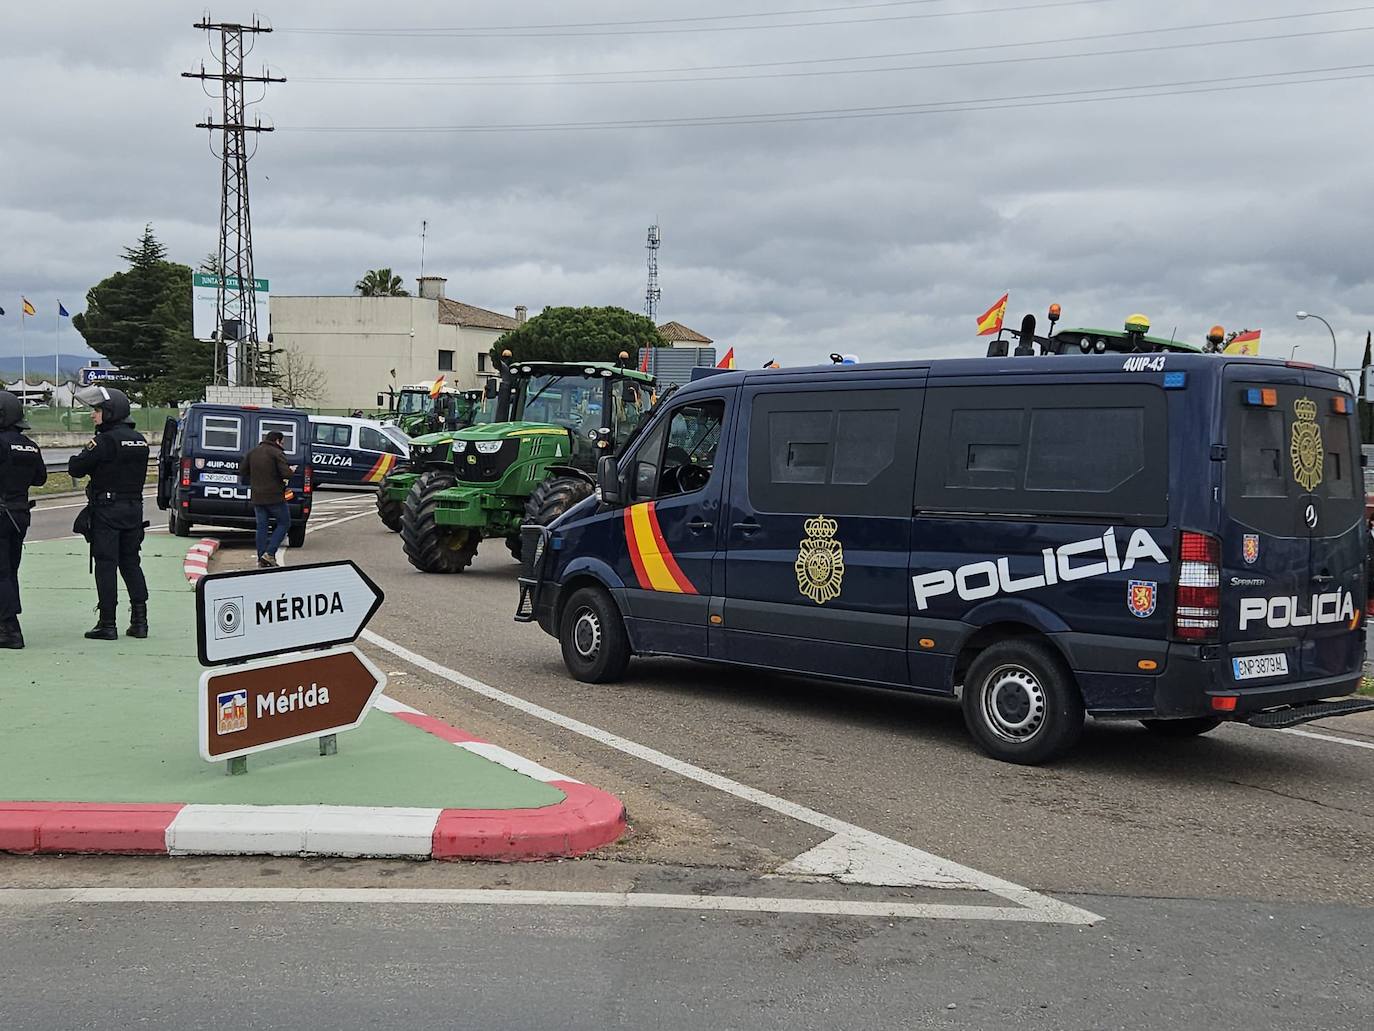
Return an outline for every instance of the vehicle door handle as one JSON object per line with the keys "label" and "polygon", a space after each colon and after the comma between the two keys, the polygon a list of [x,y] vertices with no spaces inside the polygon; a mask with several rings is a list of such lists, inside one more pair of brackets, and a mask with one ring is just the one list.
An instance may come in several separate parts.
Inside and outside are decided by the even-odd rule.
{"label": "vehicle door handle", "polygon": [[714,522],[706,521],[698,517],[687,522],[686,526],[692,533],[700,533],[713,529]]}
{"label": "vehicle door handle", "polygon": [[752,519],[733,523],[732,528],[739,531],[745,536],[749,536],[761,529],[761,524]]}

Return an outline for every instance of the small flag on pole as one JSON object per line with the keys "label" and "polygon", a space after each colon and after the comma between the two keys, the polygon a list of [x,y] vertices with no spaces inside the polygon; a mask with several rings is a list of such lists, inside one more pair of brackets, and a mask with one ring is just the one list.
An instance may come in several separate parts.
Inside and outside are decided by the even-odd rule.
{"label": "small flag on pole", "polygon": [[649,373],[651,349],[647,346],[642,349],[642,353],[639,371],[645,373]]}
{"label": "small flag on pole", "polygon": [[36,316],[37,313],[35,308],[32,303],[25,298],[21,297],[22,305],[22,311],[24,316]]}
{"label": "small flag on pole", "polygon": [[440,375],[433,383],[429,395],[431,399],[437,399],[442,394],[446,376]]}
{"label": "small flag on pole", "polygon": [[977,336],[996,334],[1002,330],[1004,318],[1009,298],[1009,292],[1003,295],[998,301],[977,319]]}
{"label": "small flag on pole", "polygon": [[5,316],[5,309],[2,307],[0,307],[0,317]]}
{"label": "small flag on pole", "polygon": [[1258,356],[1260,352],[1260,344],[1261,330],[1250,330],[1237,334],[1226,346],[1223,353],[1235,355],[1241,355]]}
{"label": "small flag on pole", "polygon": [[70,317],[70,314],[60,300],[58,302],[58,313],[59,317]]}
{"label": "small flag on pole", "polygon": [[732,370],[736,368],[734,347],[730,347],[727,351],[723,358],[719,361],[716,367],[720,369],[727,369]]}

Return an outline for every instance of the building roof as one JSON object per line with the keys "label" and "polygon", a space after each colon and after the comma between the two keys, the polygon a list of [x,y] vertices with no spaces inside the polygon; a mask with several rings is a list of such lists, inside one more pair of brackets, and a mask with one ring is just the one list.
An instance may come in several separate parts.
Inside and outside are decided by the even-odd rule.
{"label": "building roof", "polygon": [[518,324],[514,318],[495,312],[441,297],[438,301],[439,309],[439,323],[446,324],[505,331],[517,328]]}
{"label": "building roof", "polygon": [[683,343],[705,345],[713,343],[711,339],[700,333],[676,321],[670,321],[658,327],[658,332],[663,338],[671,343]]}

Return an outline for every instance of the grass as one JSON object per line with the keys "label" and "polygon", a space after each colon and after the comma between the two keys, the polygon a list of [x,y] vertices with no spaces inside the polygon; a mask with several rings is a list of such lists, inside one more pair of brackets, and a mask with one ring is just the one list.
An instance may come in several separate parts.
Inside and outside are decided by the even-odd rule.
{"label": "grass", "polygon": [[[84,485],[87,481],[83,479],[80,487],[64,472],[50,472],[46,483],[42,487],[31,489],[30,496],[36,498],[56,494],[69,493],[84,490]],[[151,485],[156,483],[156,476],[155,467],[150,465],[150,470],[146,482]]]}
{"label": "grass", "polygon": [[1362,677],[1360,685],[1356,692],[1358,696],[1374,697],[1374,676],[1367,675]]}

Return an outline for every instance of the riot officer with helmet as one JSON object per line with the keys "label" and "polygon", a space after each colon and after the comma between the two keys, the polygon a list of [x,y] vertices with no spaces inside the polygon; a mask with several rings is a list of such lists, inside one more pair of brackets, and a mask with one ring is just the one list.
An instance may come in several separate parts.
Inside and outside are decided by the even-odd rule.
{"label": "riot officer with helmet", "polygon": [[129,398],[119,390],[98,385],[76,390],[75,399],[91,407],[96,430],[93,440],[69,460],[68,470],[73,479],[90,476],[87,492],[88,536],[95,570],[99,610],[97,625],[84,636],[91,640],[117,641],[117,580],[122,576],[132,609],[126,636],[140,639],[148,637],[148,591],[140,563],[140,548],[144,538],[143,497],[150,451],[145,437],[133,427]]}
{"label": "riot officer with helmet", "polygon": [[47,475],[40,448],[22,432],[28,428],[23,419],[23,407],[18,397],[9,391],[0,390],[0,649],[22,649],[25,645],[18,617],[22,610],[20,598],[18,574],[24,540],[29,528],[32,503],[29,498],[29,489],[46,483]]}

